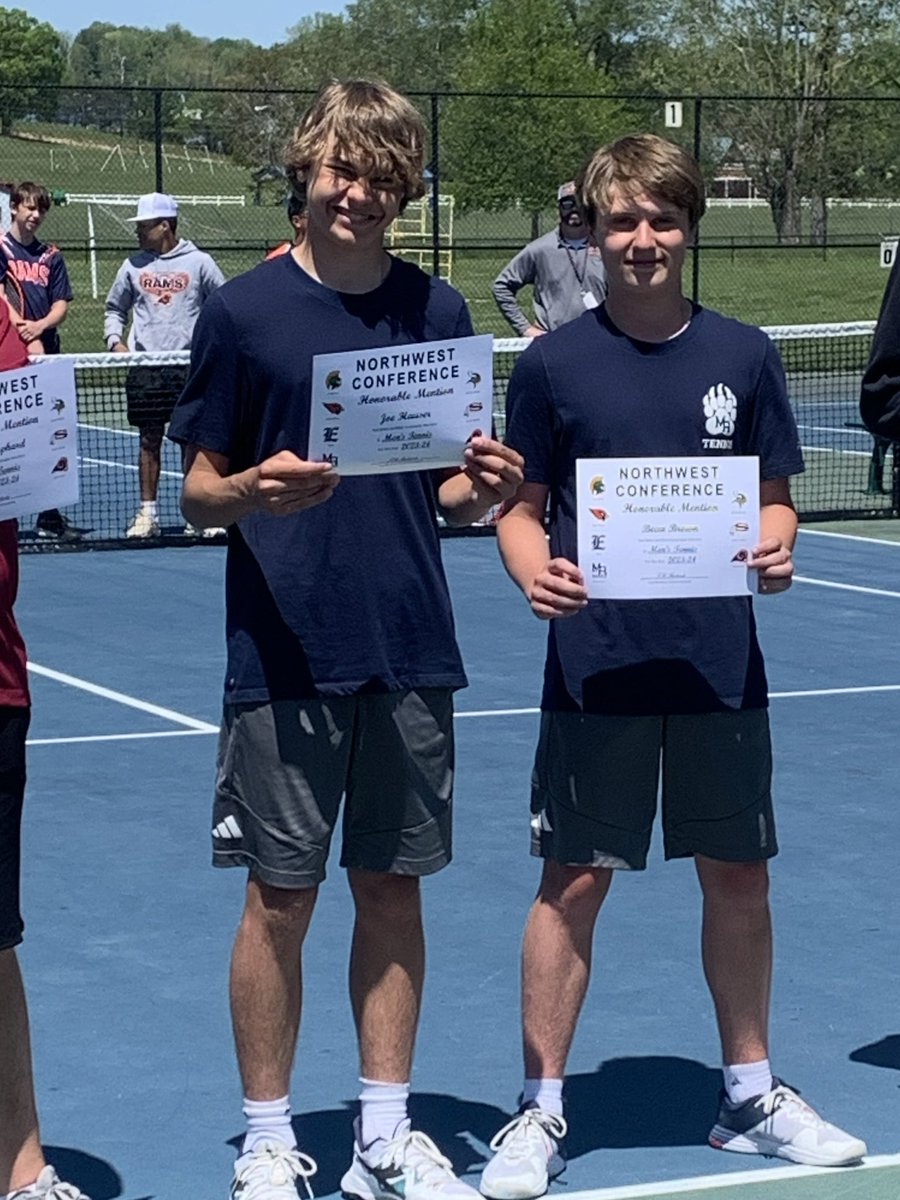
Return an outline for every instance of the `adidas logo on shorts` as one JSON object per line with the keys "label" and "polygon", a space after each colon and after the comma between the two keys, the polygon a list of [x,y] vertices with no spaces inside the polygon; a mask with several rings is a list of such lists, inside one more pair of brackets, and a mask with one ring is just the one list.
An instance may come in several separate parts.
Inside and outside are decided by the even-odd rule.
{"label": "adidas logo on shorts", "polygon": [[212,831],[212,836],[215,839],[228,840],[240,839],[242,836],[242,832],[234,816],[230,815],[215,826]]}

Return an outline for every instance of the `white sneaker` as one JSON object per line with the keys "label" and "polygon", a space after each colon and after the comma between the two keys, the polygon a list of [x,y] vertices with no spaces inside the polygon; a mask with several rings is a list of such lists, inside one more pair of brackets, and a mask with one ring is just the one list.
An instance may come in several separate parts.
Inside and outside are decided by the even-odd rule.
{"label": "white sneaker", "polygon": [[479,1188],[483,1196],[496,1200],[526,1200],[544,1195],[548,1188],[550,1180],[561,1173],[565,1164],[558,1145],[567,1134],[567,1124],[563,1117],[532,1107],[524,1109],[495,1135],[489,1146],[495,1154],[483,1171]]}
{"label": "white sneaker", "polygon": [[868,1151],[865,1143],[826,1121],[791,1088],[775,1078],[770,1092],[733,1106],[723,1093],[717,1121],[709,1135],[709,1143],[713,1148],[748,1154],[755,1154],[786,1159],[796,1163],[818,1166],[843,1166],[859,1161]]}
{"label": "white sneaker", "polygon": [[160,527],[158,519],[147,514],[143,509],[139,509],[126,531],[125,538],[154,538],[160,536]]}
{"label": "white sneaker", "polygon": [[201,529],[188,522],[184,527],[184,537],[210,539],[225,535],[226,531],[224,527],[210,527]]}
{"label": "white sneaker", "polygon": [[238,1157],[235,1164],[234,1174],[229,1195],[231,1200],[298,1200],[297,1182],[302,1180],[306,1195],[312,1200],[313,1193],[308,1180],[317,1172],[317,1166],[313,1159],[294,1148],[290,1148],[278,1139],[274,1138],[256,1143],[253,1150]]}
{"label": "white sneaker", "polygon": [[399,1124],[394,1137],[387,1143],[379,1142],[372,1147],[362,1148],[359,1118],[354,1123],[355,1138],[353,1160],[340,1185],[342,1195],[353,1200],[459,1200],[479,1200],[477,1191],[457,1178],[448,1159],[442,1155],[431,1139],[421,1132],[412,1131],[409,1119]]}
{"label": "white sneaker", "polygon": [[47,1164],[42,1170],[34,1183],[24,1188],[13,1190],[8,1195],[7,1200],[89,1200],[77,1186],[60,1180],[52,1166]]}

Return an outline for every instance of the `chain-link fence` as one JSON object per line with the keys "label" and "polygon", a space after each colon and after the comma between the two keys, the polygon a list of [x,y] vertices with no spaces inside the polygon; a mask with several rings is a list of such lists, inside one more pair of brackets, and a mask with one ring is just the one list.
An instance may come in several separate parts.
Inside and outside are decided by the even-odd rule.
{"label": "chain-link fence", "polygon": [[[573,175],[594,147],[628,131],[652,130],[670,137],[698,155],[710,194],[687,282],[697,300],[760,325],[872,319],[877,313],[894,240],[900,232],[900,98],[697,97],[687,96],[413,94],[430,132],[429,193],[405,213],[392,233],[392,248],[453,281],[468,299],[479,330],[504,331],[489,288],[498,271],[524,243],[554,227],[556,186]],[[180,232],[214,255],[228,276],[249,268],[291,232],[283,209],[287,187],[280,165],[283,147],[311,92],[127,88],[36,88],[24,96],[0,86],[0,163],[8,182],[33,179],[46,185],[57,201],[40,233],[61,247],[77,295],[63,332],[64,350],[84,351],[100,349],[103,302],[118,264],[134,247],[134,227],[127,222],[139,193],[161,189],[179,197]]]}

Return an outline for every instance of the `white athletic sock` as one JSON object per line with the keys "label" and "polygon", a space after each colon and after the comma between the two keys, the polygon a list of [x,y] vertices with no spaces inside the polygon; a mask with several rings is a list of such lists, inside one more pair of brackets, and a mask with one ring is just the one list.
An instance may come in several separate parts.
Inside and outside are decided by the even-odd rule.
{"label": "white athletic sock", "polygon": [[559,1116],[563,1116],[563,1080],[551,1078],[526,1078],[523,1090],[523,1105],[533,1103],[542,1111]]}
{"label": "white athletic sock", "polygon": [[723,1070],[725,1090],[730,1102],[737,1105],[769,1092],[774,1084],[768,1058],[756,1062],[724,1066]]}
{"label": "white athletic sock", "polygon": [[377,1140],[389,1141],[393,1138],[397,1128],[408,1116],[409,1083],[382,1082],[360,1077],[361,1089],[359,1097],[360,1105],[362,1148],[368,1148]]}
{"label": "white athletic sock", "polygon": [[258,1142],[274,1138],[293,1149],[297,1145],[291,1122],[291,1109],[289,1096],[277,1100],[259,1101],[243,1098],[243,1112],[247,1122],[247,1131],[242,1148],[242,1155],[250,1152]]}
{"label": "white athletic sock", "polygon": [[158,501],[141,501],[141,511],[153,520],[156,520],[158,516]]}

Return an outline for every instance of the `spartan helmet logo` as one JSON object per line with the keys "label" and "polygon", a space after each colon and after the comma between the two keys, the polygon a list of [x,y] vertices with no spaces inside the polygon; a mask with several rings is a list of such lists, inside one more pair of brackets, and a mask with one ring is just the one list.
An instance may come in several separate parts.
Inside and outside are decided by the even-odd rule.
{"label": "spartan helmet logo", "polygon": [[735,395],[727,385],[720,383],[710,389],[703,397],[703,408],[706,419],[706,431],[714,437],[731,437],[734,431],[737,408],[737,400]]}

